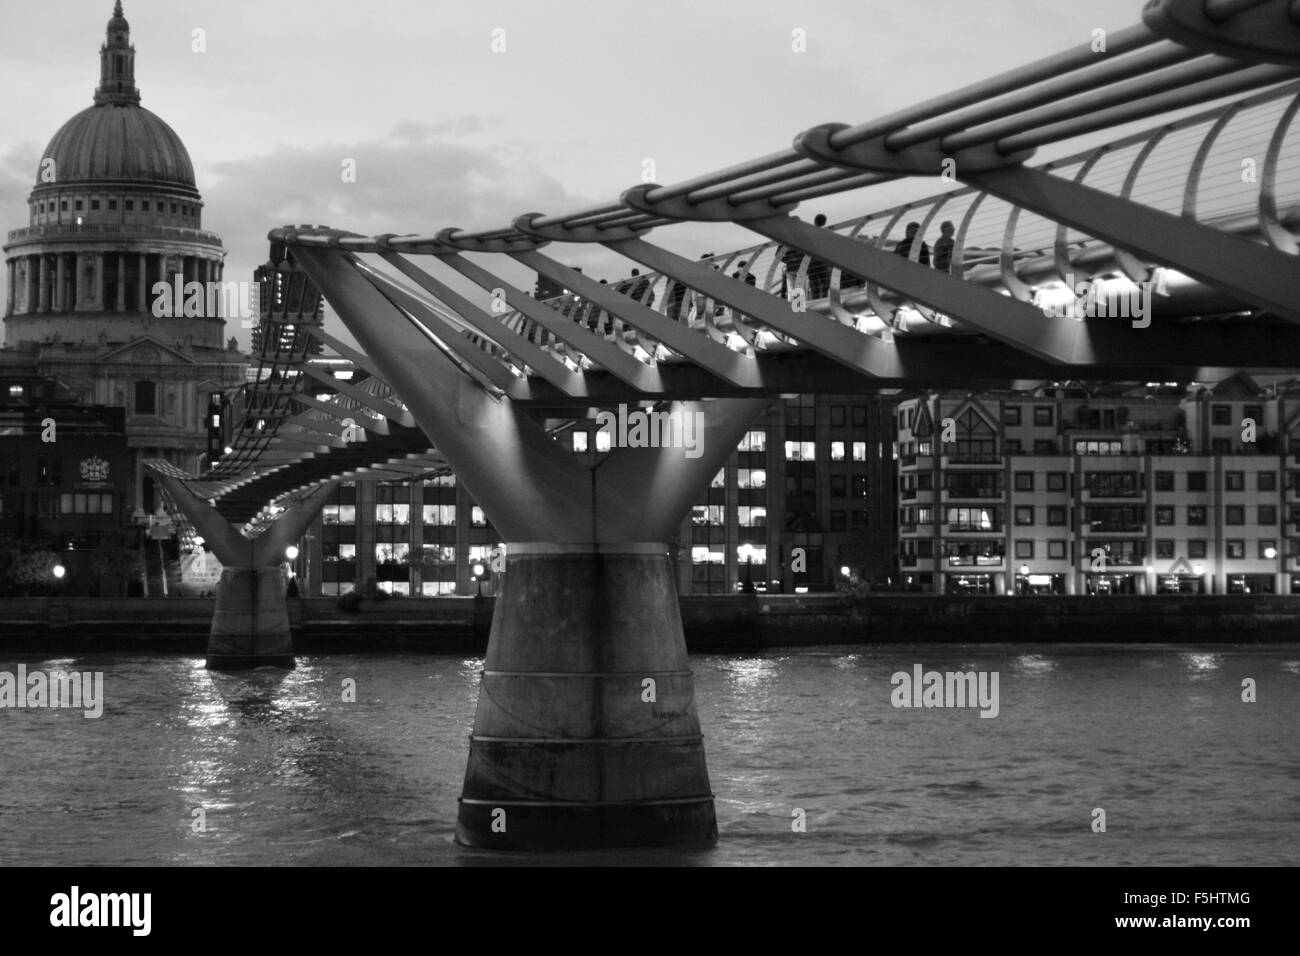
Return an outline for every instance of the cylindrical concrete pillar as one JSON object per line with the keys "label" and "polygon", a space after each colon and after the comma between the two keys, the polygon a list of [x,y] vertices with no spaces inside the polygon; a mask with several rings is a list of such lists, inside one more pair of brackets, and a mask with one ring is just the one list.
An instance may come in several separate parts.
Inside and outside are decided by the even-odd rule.
{"label": "cylindrical concrete pillar", "polygon": [[716,819],[675,588],[664,544],[613,545],[601,553],[571,546],[508,543],[506,571],[494,613],[458,818],[457,841],[476,847],[535,850],[706,843],[717,839]]}
{"label": "cylindrical concrete pillar", "polygon": [[224,567],[217,587],[215,607],[208,645],[206,666],[210,669],[234,670],[265,666],[294,667],[294,661],[290,628],[285,597],[286,582],[280,567],[254,568]]}

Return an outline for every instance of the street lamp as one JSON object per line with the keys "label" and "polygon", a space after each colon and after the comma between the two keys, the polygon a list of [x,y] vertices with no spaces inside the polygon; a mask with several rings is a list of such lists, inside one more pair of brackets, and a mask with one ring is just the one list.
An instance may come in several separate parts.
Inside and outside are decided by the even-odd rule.
{"label": "street lamp", "polygon": [[52,568],[52,573],[56,580],[62,580],[65,576],[66,570],[62,564],[57,564]]}
{"label": "street lamp", "polygon": [[1271,560],[1275,559],[1278,553],[1276,548],[1272,547],[1268,547],[1264,549],[1264,559]]}
{"label": "street lamp", "polygon": [[286,548],[285,553],[286,558],[291,562],[296,560],[299,554],[299,550],[295,545],[291,545]]}
{"label": "street lamp", "polygon": [[482,597],[482,580],[486,572],[486,568],[483,562],[477,560],[471,567],[472,576],[477,583],[477,593],[476,597]]}
{"label": "street lamp", "polygon": [[850,567],[846,565],[840,567],[840,572],[842,576],[847,579],[851,577],[851,571]]}

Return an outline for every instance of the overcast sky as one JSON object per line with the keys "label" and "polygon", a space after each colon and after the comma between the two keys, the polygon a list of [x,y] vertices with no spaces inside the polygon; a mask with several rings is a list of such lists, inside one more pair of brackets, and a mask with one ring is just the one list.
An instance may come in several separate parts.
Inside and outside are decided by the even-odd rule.
{"label": "overcast sky", "polygon": [[[125,0],[143,105],[167,121],[187,144],[205,202],[204,227],[222,233],[229,254],[225,278],[246,278],[267,256],[266,230],[285,223],[325,224],[369,234],[503,226],[525,211],[556,212],[610,201],[641,180],[644,159],[654,160],[657,182],[668,183],[786,147],[797,132],[819,123],[863,121],[1089,41],[1094,28],[1122,29],[1140,20],[1140,0],[927,0],[814,0],[807,2],[676,0],[367,0]],[[0,232],[28,224],[27,200],[46,143],[68,118],[89,105],[98,79],[98,52],[113,5],[105,0],[0,1]],[[934,180],[906,180],[862,193],[807,203],[795,213],[806,219],[823,210],[834,220],[940,191]],[[754,235],[734,227],[689,224],[655,231],[654,240],[691,256],[755,243]],[[596,276],[622,276],[628,264],[603,249],[569,244],[554,254]],[[356,162],[356,183],[342,182],[341,163]],[[803,30],[807,52],[792,50],[794,30]],[[206,52],[194,52],[195,30],[202,30]]]}

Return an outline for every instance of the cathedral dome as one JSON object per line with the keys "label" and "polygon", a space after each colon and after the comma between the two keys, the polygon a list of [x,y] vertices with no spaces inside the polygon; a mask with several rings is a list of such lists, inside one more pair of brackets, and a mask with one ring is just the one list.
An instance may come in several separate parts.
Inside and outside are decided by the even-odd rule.
{"label": "cathedral dome", "polygon": [[[150,111],[136,104],[104,103],[84,109],[66,122],[53,137],[42,156],[42,162],[53,160],[58,183],[87,182],[127,182],[178,187],[193,191],[196,187],[192,161],[181,139],[167,123]],[[37,186],[44,185],[38,171]]]}
{"label": "cathedral dome", "polygon": [[135,51],[119,0],[115,5],[100,52],[102,78],[94,96],[94,105],[76,114],[58,130],[44,152],[36,183],[37,189],[52,184],[85,183],[146,184],[197,194],[192,162],[182,140],[166,122],[141,106],[134,78]]}

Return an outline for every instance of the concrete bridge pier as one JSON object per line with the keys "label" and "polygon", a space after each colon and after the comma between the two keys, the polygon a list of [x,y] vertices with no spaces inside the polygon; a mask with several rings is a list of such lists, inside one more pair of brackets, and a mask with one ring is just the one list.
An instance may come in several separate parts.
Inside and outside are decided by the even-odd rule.
{"label": "concrete bridge pier", "polygon": [[676,595],[665,546],[646,543],[599,549],[509,543],[504,588],[498,599],[482,681],[456,831],[457,841],[472,846],[518,849],[574,849],[712,842],[717,834],[713,799]]}
{"label": "concrete bridge pier", "polygon": [[373,365],[389,382],[507,543],[507,565],[489,640],[456,829],[458,842],[477,847],[517,850],[564,850],[709,842],[716,837],[716,820],[667,542],[766,402],[760,399],[659,403],[652,409],[620,409],[622,426],[637,414],[638,429],[611,435],[611,451],[589,456],[565,448],[523,409],[464,373],[486,355],[430,310],[421,315],[439,335],[436,344],[393,299],[411,304],[357,259],[341,251],[294,247],[294,257],[330,301]]}
{"label": "concrete bridge pier", "polygon": [[268,666],[292,668],[295,664],[285,593],[286,584],[281,568],[287,547],[302,536],[338,483],[328,481],[285,507],[262,533],[253,539],[245,536],[221,516],[212,505],[189,490],[181,478],[150,466],[176,507],[184,513],[222,564],[206,657],[206,668],[216,670],[237,670]]}

